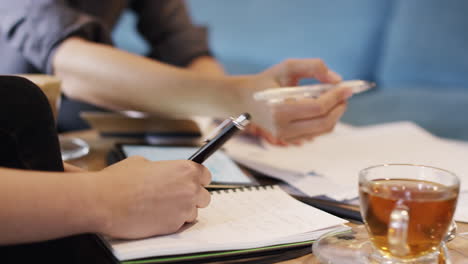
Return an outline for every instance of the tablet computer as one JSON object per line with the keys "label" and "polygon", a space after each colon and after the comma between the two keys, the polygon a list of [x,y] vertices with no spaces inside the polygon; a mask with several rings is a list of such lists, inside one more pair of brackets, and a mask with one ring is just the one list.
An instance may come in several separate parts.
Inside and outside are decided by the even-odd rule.
{"label": "tablet computer", "polygon": [[[259,185],[259,184],[254,177],[243,172],[238,165],[221,150],[218,150],[206,160],[203,164],[208,168],[212,175],[212,181],[208,188],[225,188],[255,185]],[[186,160],[200,148],[198,146],[188,145],[179,145],[175,146],[171,145],[159,145],[137,144],[124,144],[120,143],[115,145],[119,159],[123,159],[132,156],[138,155],[152,161],[175,160]]]}

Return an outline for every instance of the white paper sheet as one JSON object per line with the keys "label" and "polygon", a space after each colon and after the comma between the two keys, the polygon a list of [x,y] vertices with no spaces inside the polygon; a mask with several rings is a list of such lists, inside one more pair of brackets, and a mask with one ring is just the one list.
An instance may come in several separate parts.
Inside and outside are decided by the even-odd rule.
{"label": "white paper sheet", "polygon": [[457,221],[468,223],[468,191],[464,191],[462,192],[461,192],[458,199],[458,203],[454,219]]}
{"label": "white paper sheet", "polygon": [[[344,196],[351,198],[357,195],[358,174],[360,170],[375,165],[389,163],[407,163],[428,165],[442,168],[452,171],[460,177],[462,184],[462,190],[468,190],[468,145],[442,139],[432,135],[412,122],[397,122],[357,128],[353,127],[338,128],[336,132],[316,138],[315,140],[299,147],[279,147],[270,145],[264,142],[256,145],[243,142],[239,140],[231,141],[226,147],[228,154],[237,161],[259,170],[268,170],[270,175],[284,180],[295,187],[311,195],[324,194],[336,199]],[[291,175],[306,177],[318,177],[312,174],[323,176],[322,180],[292,180]],[[322,190],[319,181],[324,182],[324,186],[337,186],[333,192],[327,187]]]}

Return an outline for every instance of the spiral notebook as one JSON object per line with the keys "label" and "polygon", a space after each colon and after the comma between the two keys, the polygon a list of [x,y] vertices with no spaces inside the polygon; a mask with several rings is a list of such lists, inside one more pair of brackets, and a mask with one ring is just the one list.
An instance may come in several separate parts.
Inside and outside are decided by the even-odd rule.
{"label": "spiral notebook", "polygon": [[195,253],[229,251],[262,248],[314,240],[324,233],[331,232],[343,232],[350,229],[343,225],[347,221],[300,202],[291,197],[278,186],[258,186],[212,192],[212,200],[208,208],[200,209],[198,218],[196,222],[185,226],[175,234],[160,236],[138,240],[108,240],[113,254],[121,261],[146,259],[144,263],[148,263],[148,258],[154,258],[166,256],[175,256]]}

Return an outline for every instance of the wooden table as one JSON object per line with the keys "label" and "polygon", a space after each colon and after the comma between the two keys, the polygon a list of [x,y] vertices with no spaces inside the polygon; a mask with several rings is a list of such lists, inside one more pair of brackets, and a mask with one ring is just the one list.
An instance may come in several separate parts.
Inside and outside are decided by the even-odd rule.
{"label": "wooden table", "polygon": [[[111,148],[114,146],[115,142],[131,142],[136,143],[139,141],[134,139],[112,138],[106,138],[100,137],[96,131],[89,130],[83,131],[63,134],[63,136],[69,136],[78,137],[88,142],[91,147],[90,153],[87,156],[74,160],[68,162],[72,164],[87,170],[95,171],[106,167],[106,156]],[[466,236],[459,236],[449,243],[448,246],[450,250],[452,264],[468,264],[468,224],[462,223],[458,223],[458,233],[466,233]],[[315,257],[311,254],[295,259],[278,263],[285,264],[297,264],[301,263],[308,264],[314,264],[319,263]]]}

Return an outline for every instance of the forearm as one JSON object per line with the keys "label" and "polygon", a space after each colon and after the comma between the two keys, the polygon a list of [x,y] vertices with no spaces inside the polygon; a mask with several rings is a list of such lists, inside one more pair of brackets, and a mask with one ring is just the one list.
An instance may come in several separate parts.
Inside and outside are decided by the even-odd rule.
{"label": "forearm", "polygon": [[81,233],[96,232],[101,221],[100,213],[95,205],[90,177],[95,176],[88,173],[65,173],[29,171],[0,168],[2,184],[0,184],[0,218],[2,223],[0,227],[0,244],[11,244],[42,241]]}
{"label": "forearm", "polygon": [[208,56],[202,56],[194,59],[187,67],[188,69],[199,73],[208,74],[214,76],[221,76],[226,75],[222,66],[214,57]]}
{"label": "forearm", "polygon": [[74,38],[66,41],[58,48],[54,58],[54,71],[63,79],[63,90],[65,94],[73,98],[93,103],[97,105],[119,110],[129,109],[164,115],[181,115],[185,116],[194,114],[211,115],[215,113],[221,116],[236,113],[237,101],[239,100],[236,88],[241,81],[242,77],[223,77],[201,74],[191,71],[174,67],[149,59],[122,51],[109,46],[97,44]]}

